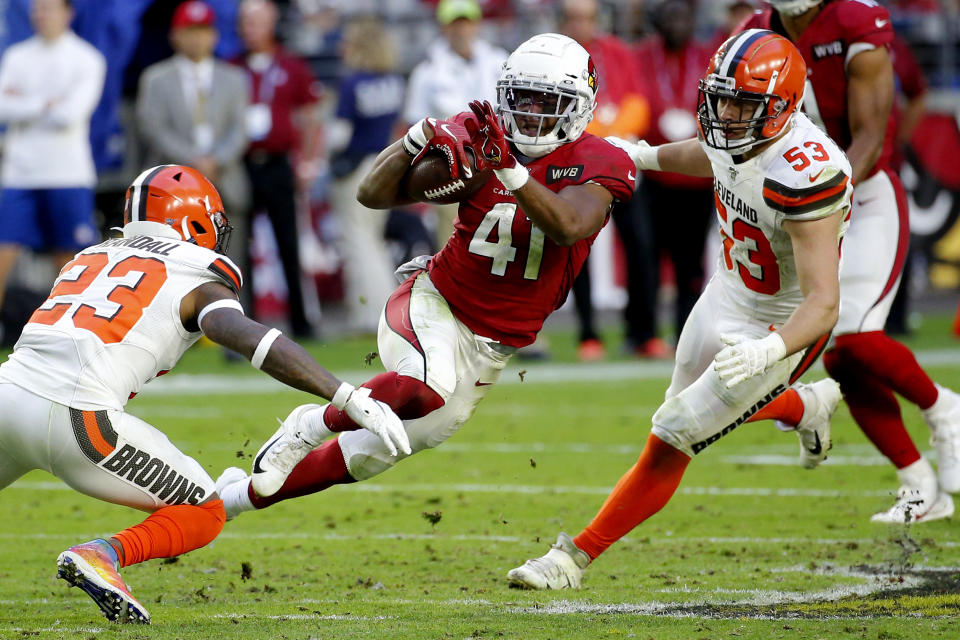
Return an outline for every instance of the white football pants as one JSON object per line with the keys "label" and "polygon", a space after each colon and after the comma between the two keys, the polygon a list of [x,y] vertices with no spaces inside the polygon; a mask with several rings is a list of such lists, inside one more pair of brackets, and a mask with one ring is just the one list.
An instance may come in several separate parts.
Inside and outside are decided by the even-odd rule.
{"label": "white football pants", "polygon": [[[387,370],[423,381],[444,399],[445,405],[421,418],[404,421],[413,453],[437,446],[455,433],[472,414],[479,402],[498,378],[515,350],[475,334],[456,318],[425,272],[421,272],[409,279],[394,292],[384,308],[379,324],[378,345],[380,356]],[[347,468],[354,479],[363,480],[385,471],[406,455],[400,453],[392,457],[378,437],[364,429],[340,434],[339,442]]]}
{"label": "white football pants", "polygon": [[695,455],[720,438],[732,431],[759,409],[785,390],[790,383],[798,378],[814,359],[813,348],[792,355],[775,364],[763,374],[749,379],[728,390],[712,366],[715,355],[725,346],[720,339],[721,334],[753,339],[762,338],[770,334],[770,325],[737,312],[727,299],[721,279],[714,275],[695,305],[682,330],[677,347],[675,367],[665,401],[654,415],[652,432],[660,439],[690,456]]}
{"label": "white football pants", "polygon": [[840,312],[834,335],[882,330],[899,286],[909,242],[908,206],[902,185],[895,175],[882,171],[855,186],[850,224],[841,244],[842,259],[840,269]]}
{"label": "white football pants", "polygon": [[58,477],[73,489],[97,499],[150,512],[173,504],[201,504],[215,492],[214,482],[197,461],[179,451],[162,432],[133,415],[115,410],[81,411],[47,400],[14,384],[0,382],[0,476],[0,489],[6,487],[28,471],[42,469]]}

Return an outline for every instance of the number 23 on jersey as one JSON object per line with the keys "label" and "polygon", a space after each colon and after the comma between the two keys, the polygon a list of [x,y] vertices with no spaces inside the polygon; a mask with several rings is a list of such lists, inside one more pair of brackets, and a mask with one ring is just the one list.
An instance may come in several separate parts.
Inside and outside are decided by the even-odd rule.
{"label": "number 23 on jersey", "polygon": [[152,302],[167,278],[166,265],[157,258],[131,256],[117,262],[108,271],[109,259],[107,253],[91,253],[80,255],[64,267],[46,302],[31,315],[30,322],[51,326],[67,315],[75,327],[91,331],[105,344],[120,343],[141,317],[146,307]]}

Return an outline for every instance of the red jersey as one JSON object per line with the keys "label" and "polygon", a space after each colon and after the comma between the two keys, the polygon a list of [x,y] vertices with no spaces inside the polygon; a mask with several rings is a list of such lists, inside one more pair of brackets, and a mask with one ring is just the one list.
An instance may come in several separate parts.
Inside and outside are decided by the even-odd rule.
{"label": "red jersey", "polygon": [[[848,149],[852,141],[848,118],[846,64],[850,56],[868,48],[887,47],[894,38],[889,12],[873,0],[827,0],[819,13],[794,43],[800,51],[808,67],[808,80],[804,100],[804,111],[818,124],[822,123],[828,134],[843,149]],[[778,16],[770,7],[756,13],[742,25],[741,29],[757,28],[769,29],[789,38]],[[893,150],[895,127],[892,113],[888,124],[882,153],[868,175],[873,174],[888,167]]]}
{"label": "red jersey", "polygon": [[251,140],[248,151],[261,150],[270,153],[285,154],[298,148],[299,137],[293,115],[298,108],[313,104],[320,99],[321,89],[305,62],[286,53],[281,47],[277,47],[267,68],[258,70],[252,68],[247,57],[238,58],[235,63],[247,72],[250,85],[251,105],[263,105],[269,109],[270,117],[255,131],[250,131]]}
{"label": "red jersey", "polygon": [[[457,318],[475,333],[509,346],[521,347],[532,343],[547,317],[564,302],[597,234],[581,240],[568,247],[557,245],[526,217],[512,194],[492,175],[483,188],[468,200],[461,203],[453,234],[441,251],[432,259],[428,268],[431,279]],[[619,201],[630,199],[634,188],[635,166],[627,153],[603,139],[584,133],[581,137],[526,165],[532,178],[556,193],[568,186],[592,182],[603,186]],[[466,114],[461,114],[454,119],[461,122]]]}
{"label": "red jersey", "polygon": [[[698,81],[703,77],[714,51],[691,39],[680,51],[669,50],[661,36],[651,36],[640,42],[635,50],[635,65],[645,71],[641,84],[642,92],[649,101],[651,126],[644,139],[652,145],[658,145],[696,137],[697,131]],[[645,171],[643,177],[671,188],[712,189],[713,182],[711,178],[695,177],[673,172]]]}

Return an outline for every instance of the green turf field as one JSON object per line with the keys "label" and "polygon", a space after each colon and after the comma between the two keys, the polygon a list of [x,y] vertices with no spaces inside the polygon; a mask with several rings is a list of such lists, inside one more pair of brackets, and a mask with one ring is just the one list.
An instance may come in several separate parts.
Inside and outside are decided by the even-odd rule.
{"label": "green turf field", "polygon": [[[109,624],[86,596],[54,578],[56,555],[70,545],[129,526],[143,515],[77,495],[44,472],[31,473],[0,494],[0,638],[257,638],[472,638],[569,639],[862,638],[880,640],[960,637],[960,531],[956,520],[893,528],[869,523],[869,515],[890,505],[897,487],[894,472],[865,440],[842,405],[834,421],[834,448],[827,463],[813,472],[796,467],[797,440],[768,424],[744,425],[696,458],[672,503],[593,564],[580,591],[537,593],[507,589],[504,574],[527,558],[542,555],[559,530],[575,534],[589,521],[618,477],[635,461],[665,387],[669,366],[619,360],[594,366],[573,364],[570,334],[551,334],[556,359],[547,365],[514,363],[463,430],[439,448],[417,456],[372,481],[289,502],[233,520],[211,546],[178,558],[126,568],[125,579],[154,617],[150,628]],[[182,367],[131,402],[128,409],[162,429],[215,477],[227,465],[249,466],[253,453],[293,406],[310,400],[303,393],[280,391],[250,367],[224,365],[215,349],[189,352]],[[960,389],[960,344],[947,336],[947,317],[930,319],[911,342],[938,381]],[[310,346],[320,360],[355,383],[380,370],[378,360],[366,368],[363,357],[375,349],[373,339]],[[929,451],[927,430],[913,406],[903,412],[916,441]]]}

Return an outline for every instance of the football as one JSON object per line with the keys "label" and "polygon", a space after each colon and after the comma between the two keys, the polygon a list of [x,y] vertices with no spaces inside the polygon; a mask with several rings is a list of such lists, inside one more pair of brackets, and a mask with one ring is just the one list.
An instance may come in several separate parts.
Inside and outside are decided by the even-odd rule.
{"label": "football", "polygon": [[414,200],[427,203],[448,204],[459,202],[468,198],[478,191],[486,182],[493,170],[477,171],[476,160],[472,150],[468,147],[466,151],[472,170],[472,177],[466,178],[463,174],[456,180],[451,179],[447,161],[440,151],[427,152],[408,169],[401,182],[401,190]]}

